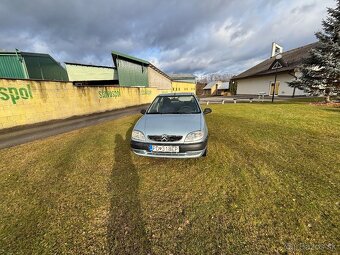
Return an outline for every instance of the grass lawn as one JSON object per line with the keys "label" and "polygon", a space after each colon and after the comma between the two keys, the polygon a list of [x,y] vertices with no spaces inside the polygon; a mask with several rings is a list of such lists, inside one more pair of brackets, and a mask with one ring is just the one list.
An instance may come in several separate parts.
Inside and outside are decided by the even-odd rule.
{"label": "grass lawn", "polygon": [[214,112],[206,116],[210,133],[208,158],[180,160],[143,158],[133,155],[129,149],[129,139],[132,127],[139,116],[133,116],[11,148],[0,150],[0,254],[258,254],[339,253],[340,135],[340,109],[315,106],[300,102],[296,103],[210,105]]}

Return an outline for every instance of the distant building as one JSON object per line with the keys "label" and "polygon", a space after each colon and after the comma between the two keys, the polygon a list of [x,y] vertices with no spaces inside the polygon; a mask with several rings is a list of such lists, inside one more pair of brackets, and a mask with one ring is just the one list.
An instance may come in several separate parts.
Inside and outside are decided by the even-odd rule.
{"label": "distant building", "polygon": [[75,63],[65,62],[65,64],[68,75],[70,81],[91,81],[118,80],[118,76],[117,69],[113,67],[106,66],[90,65]]}
{"label": "distant building", "polygon": [[196,76],[195,76],[191,74],[170,74],[170,76],[172,80],[172,89],[174,93],[179,92],[177,93],[183,92],[187,92],[196,93]]}
{"label": "distant building", "polygon": [[[309,51],[315,47],[317,43],[310,44],[284,52],[281,46],[273,43],[271,57],[238,75],[231,79],[237,84],[237,94],[256,95],[260,93],[263,93],[267,95],[272,95],[274,86],[275,73],[277,73],[277,80],[275,88],[275,95],[285,96],[300,95],[305,95],[305,91],[289,87],[287,82],[289,82],[295,79],[299,73],[298,66],[302,64],[303,60],[309,56]],[[282,54],[282,59],[276,59],[276,54]]]}
{"label": "distant building", "polygon": [[208,83],[203,89],[204,91],[204,95],[218,95],[218,88],[222,83],[222,81],[212,81]]}
{"label": "distant building", "polygon": [[223,82],[218,86],[217,93],[219,95],[227,95],[229,91],[230,87],[229,86],[229,82]]}
{"label": "distant building", "polygon": [[68,81],[68,76],[66,70],[55,60],[51,56],[47,54],[35,53],[21,52],[18,51],[14,52],[0,52],[0,78],[23,79],[43,80],[62,81]]}
{"label": "distant building", "polygon": [[203,89],[204,92],[202,93],[205,95],[227,95],[229,91],[229,82],[215,81],[211,81],[213,82],[209,82]]}

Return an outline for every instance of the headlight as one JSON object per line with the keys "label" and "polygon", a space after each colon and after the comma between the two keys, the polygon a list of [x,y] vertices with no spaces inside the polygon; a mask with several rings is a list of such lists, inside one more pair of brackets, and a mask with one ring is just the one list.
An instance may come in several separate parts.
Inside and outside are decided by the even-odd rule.
{"label": "headlight", "polygon": [[145,137],[143,133],[142,132],[137,130],[133,130],[132,133],[132,139],[135,140],[141,141],[145,141]]}
{"label": "headlight", "polygon": [[185,142],[193,142],[197,141],[202,140],[204,136],[204,132],[202,131],[194,131],[196,132],[192,132],[187,135],[185,139]]}

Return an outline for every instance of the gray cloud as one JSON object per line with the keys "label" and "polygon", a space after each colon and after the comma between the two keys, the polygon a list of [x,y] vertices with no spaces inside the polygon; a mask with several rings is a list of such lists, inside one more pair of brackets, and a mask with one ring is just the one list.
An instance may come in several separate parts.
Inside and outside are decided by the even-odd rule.
{"label": "gray cloud", "polygon": [[24,51],[48,52],[59,61],[67,61],[106,65],[112,65],[111,50],[117,50],[150,60],[167,72],[193,72],[199,74],[214,72],[222,72],[237,73],[251,66],[269,56],[271,41],[277,41],[287,49],[315,41],[314,34],[321,26],[321,19],[325,17],[326,6],[334,6],[334,0],[317,1],[313,0],[289,0],[285,1],[259,0],[189,0],[185,1],[173,0],[166,1],[152,0],[139,1],[135,0],[102,0],[92,1],[88,0],[56,1],[34,0],[2,0],[0,4],[0,49],[12,50],[18,48]]}

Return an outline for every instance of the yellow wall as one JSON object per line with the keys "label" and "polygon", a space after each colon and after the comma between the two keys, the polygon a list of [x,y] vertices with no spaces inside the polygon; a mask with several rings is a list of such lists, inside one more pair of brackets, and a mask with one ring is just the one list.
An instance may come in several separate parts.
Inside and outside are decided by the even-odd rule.
{"label": "yellow wall", "polygon": [[172,81],[172,89],[174,93],[179,93],[186,92],[195,93],[196,95],[196,84],[192,83],[177,81]]}
{"label": "yellow wall", "polygon": [[150,67],[148,67],[148,75],[149,87],[155,87],[159,89],[164,89],[171,90],[171,80]]}
{"label": "yellow wall", "polygon": [[71,82],[56,82],[0,79],[0,129],[22,125],[38,123],[54,119],[62,119],[77,115],[83,115],[131,106],[149,103],[159,94],[164,92],[155,88],[120,87],[116,86],[90,87],[75,87]]}

